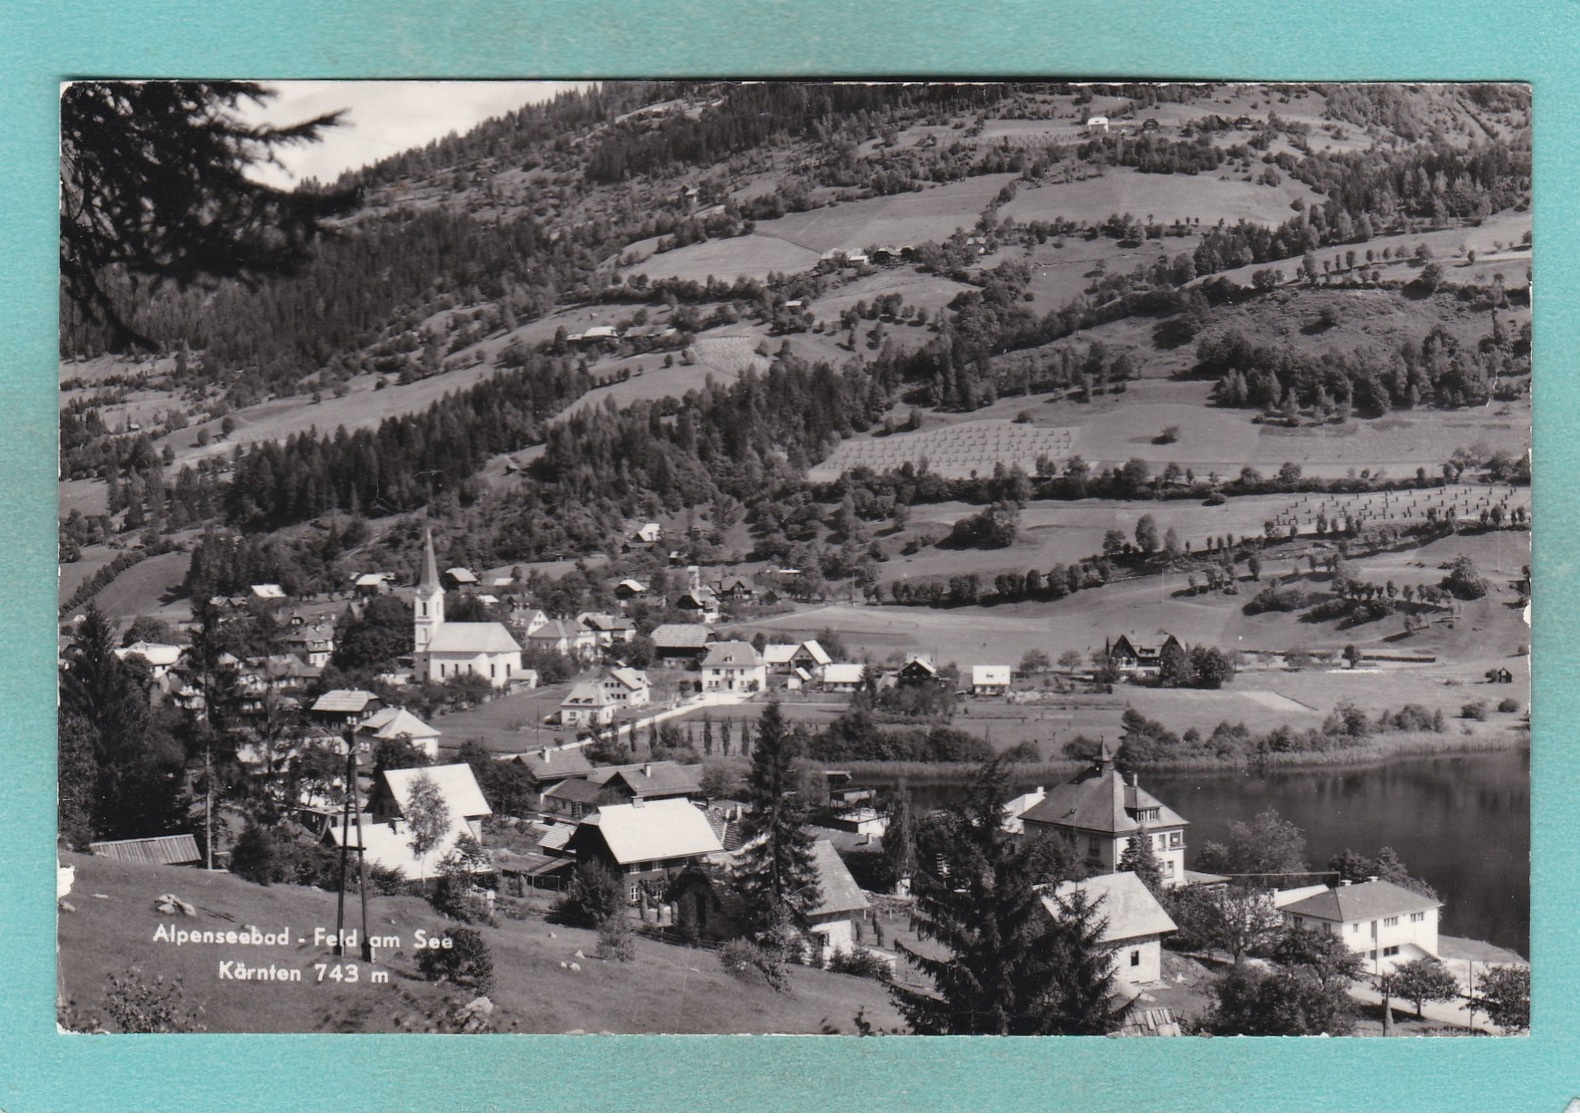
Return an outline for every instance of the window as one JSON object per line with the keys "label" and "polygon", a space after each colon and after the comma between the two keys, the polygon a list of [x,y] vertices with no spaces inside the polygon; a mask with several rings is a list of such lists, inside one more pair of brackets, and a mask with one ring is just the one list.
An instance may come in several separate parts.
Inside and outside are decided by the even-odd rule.
{"label": "window", "polygon": [[1097,856],[1100,851],[1099,839],[1095,836],[1090,836],[1088,844],[1088,852],[1089,856]]}
{"label": "window", "polygon": [[1157,836],[1156,848],[1160,850],[1165,850],[1167,847],[1167,835],[1161,834]]}
{"label": "window", "polygon": [[639,903],[641,899],[641,887],[640,882],[634,880],[629,883],[629,890],[628,894],[630,903],[635,904]]}
{"label": "window", "polygon": [[1383,921],[1384,927],[1395,927],[1399,925],[1399,919],[1398,915],[1393,917],[1386,917]]}
{"label": "window", "polygon": [[1360,927],[1360,923],[1353,923],[1352,926],[1352,933],[1359,933]]}
{"label": "window", "polygon": [[1303,917],[1298,915],[1293,917],[1293,922],[1295,926],[1302,927],[1305,925],[1305,921]]}
{"label": "window", "polygon": [[489,666],[490,666],[490,670],[489,674],[491,679],[496,677],[496,665],[491,662]]}
{"label": "window", "polygon": [[1139,967],[1141,963],[1141,951],[1138,949],[1130,951],[1130,967]]}
{"label": "window", "polygon": [[1400,946],[1390,946],[1382,949],[1382,955],[1385,957],[1392,957],[1398,955],[1400,951]]}
{"label": "window", "polygon": [[1160,862],[1160,876],[1166,878],[1174,876],[1174,864],[1170,861],[1165,860]]}
{"label": "window", "polygon": [[1413,923],[1417,923],[1424,922],[1426,916],[1426,912],[1416,912],[1410,914],[1410,921]]}

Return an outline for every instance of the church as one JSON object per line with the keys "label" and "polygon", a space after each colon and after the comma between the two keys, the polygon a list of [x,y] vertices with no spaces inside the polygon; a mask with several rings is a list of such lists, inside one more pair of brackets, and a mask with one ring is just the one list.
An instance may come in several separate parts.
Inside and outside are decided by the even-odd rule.
{"label": "church", "polygon": [[496,687],[503,687],[522,674],[521,647],[504,625],[497,622],[446,622],[444,615],[444,591],[439,580],[431,530],[426,535],[422,578],[417,587],[414,602],[415,641],[414,660],[416,679],[439,682],[463,673],[472,673],[487,679]]}

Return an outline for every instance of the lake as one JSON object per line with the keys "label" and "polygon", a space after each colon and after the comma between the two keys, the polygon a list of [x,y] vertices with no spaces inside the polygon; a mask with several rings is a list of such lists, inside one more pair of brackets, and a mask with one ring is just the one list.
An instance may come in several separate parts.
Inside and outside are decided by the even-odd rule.
{"label": "lake", "polygon": [[[1256,775],[1234,772],[1141,775],[1141,786],[1189,820],[1187,866],[1195,867],[1190,852],[1208,841],[1226,841],[1230,824],[1272,807],[1305,831],[1308,864],[1319,869],[1346,847],[1371,856],[1382,846],[1392,846],[1413,875],[1432,884],[1443,903],[1441,929],[1444,934],[1487,941],[1529,957],[1530,899],[1529,751],[1515,751],[1457,756],[1413,757],[1360,767],[1337,767]],[[948,802],[952,788],[912,784],[919,808]]]}

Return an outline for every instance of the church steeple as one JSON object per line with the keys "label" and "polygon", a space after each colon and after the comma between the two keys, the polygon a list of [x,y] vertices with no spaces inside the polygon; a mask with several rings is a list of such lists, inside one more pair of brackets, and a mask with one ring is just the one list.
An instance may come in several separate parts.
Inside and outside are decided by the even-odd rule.
{"label": "church steeple", "polygon": [[419,656],[427,650],[434,635],[444,623],[444,593],[438,577],[436,559],[430,527],[425,532],[423,571],[414,596],[414,650]]}

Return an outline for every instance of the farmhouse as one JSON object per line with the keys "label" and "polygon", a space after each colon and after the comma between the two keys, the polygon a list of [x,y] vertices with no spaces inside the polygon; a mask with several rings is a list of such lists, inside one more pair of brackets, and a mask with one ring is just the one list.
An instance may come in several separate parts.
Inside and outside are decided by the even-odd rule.
{"label": "farmhouse", "polygon": [[712,645],[701,665],[702,689],[706,692],[754,693],[766,687],[765,664],[752,645],[743,641],[729,641]]}
{"label": "farmhouse", "polygon": [[578,615],[577,620],[584,630],[592,634],[592,640],[596,647],[606,649],[617,643],[630,642],[636,636],[636,625],[629,617],[589,612]]}
{"label": "farmhouse", "polygon": [[[362,822],[360,840],[367,863],[401,874],[406,879],[427,879],[462,838],[480,839],[483,819],[492,813],[468,764],[456,764],[414,769],[385,770],[367,806],[374,820]],[[413,846],[414,833],[407,819],[414,784],[423,779],[431,781],[444,805],[447,824],[434,846],[419,854]],[[332,825],[325,830],[323,843],[338,849],[341,829]],[[359,837],[353,833],[350,841],[357,842]]]}
{"label": "farmhouse", "polygon": [[610,670],[599,683],[606,697],[620,706],[638,707],[647,705],[651,700],[649,679],[645,672],[630,668],[621,667]]}
{"label": "farmhouse", "polygon": [[1183,655],[1183,647],[1175,636],[1161,632],[1146,638],[1136,634],[1123,634],[1105,644],[1105,651],[1115,670],[1122,674],[1147,675],[1156,675],[1161,672],[1164,656],[1171,650]]}
{"label": "farmhouse", "polygon": [[992,666],[977,665],[972,667],[972,694],[978,696],[1000,696],[1007,693],[1011,684],[1012,672],[1010,666]]}
{"label": "farmhouse", "polygon": [[431,758],[437,758],[440,731],[429,726],[404,707],[388,707],[380,710],[357,726],[354,735],[358,745],[373,749],[380,743],[404,740]]}
{"label": "farmhouse", "polygon": [[722,846],[706,815],[696,806],[680,798],[653,802],[641,801],[600,807],[595,813],[582,818],[565,849],[580,863],[599,861],[622,878],[627,888],[629,903],[639,903],[647,894],[662,895],[666,880],[708,855],[722,852]]}
{"label": "farmhouse", "polygon": [[766,644],[762,654],[766,669],[777,674],[790,674],[798,668],[805,672],[805,682],[821,678],[824,671],[832,662],[832,658],[815,639],[796,644]]}
{"label": "farmhouse", "polygon": [[1342,881],[1339,886],[1299,891],[1312,893],[1279,905],[1286,925],[1319,928],[1341,939],[1349,948],[1367,960],[1367,969],[1373,973],[1386,973],[1404,962],[1438,956],[1438,901],[1374,876],[1363,882]]}
{"label": "farmhouse", "polygon": [[564,779],[589,773],[593,770],[592,764],[586,757],[582,749],[578,748],[547,748],[517,755],[516,762],[526,768],[537,791],[541,792],[546,788]]}
{"label": "farmhouse", "polygon": [[623,765],[596,768],[586,777],[598,786],[611,789],[623,800],[641,799],[649,801],[676,798],[688,798],[700,795],[700,786],[693,769],[670,761],[650,761],[639,764]]}
{"label": "farmhouse", "polygon": [[471,589],[479,586],[479,580],[475,573],[466,567],[451,567],[444,571],[442,577],[442,584],[449,590]]}
{"label": "farmhouse", "polygon": [[414,597],[415,652],[414,659],[417,679],[428,681],[441,681],[467,672],[486,679],[495,687],[506,687],[521,673],[521,648],[505,626],[496,622],[446,622],[444,616],[444,590],[439,581],[431,530],[425,536],[423,575]]}
{"label": "farmhouse", "polygon": [[751,578],[739,575],[731,575],[721,580],[717,586],[717,596],[722,600],[739,603],[753,601],[757,596],[758,590]]}
{"label": "farmhouse", "polygon": [[597,646],[597,634],[576,622],[563,619],[545,619],[540,623],[535,621],[528,629],[525,637],[528,648],[539,653],[552,653],[572,658],[582,658]]}
{"label": "farmhouse", "polygon": [[389,572],[371,572],[353,575],[353,586],[358,595],[365,598],[374,596],[391,591],[396,576]]}
{"label": "farmhouse", "polygon": [[1104,742],[1098,764],[1067,783],[1052,788],[1041,801],[1020,815],[1027,838],[1055,836],[1069,843],[1091,868],[1114,873],[1131,837],[1136,836],[1151,845],[1165,886],[1174,887],[1185,883],[1185,819],[1140,788],[1134,777],[1128,784],[1115,767],[1112,751]]}
{"label": "farmhouse", "polygon": [[860,686],[866,674],[866,666],[858,663],[831,663],[824,668],[822,675],[822,683],[825,690],[841,693],[852,693]]}
{"label": "farmhouse", "polygon": [[897,674],[898,682],[903,685],[915,685],[929,683],[935,680],[939,674],[929,659],[922,657],[913,657],[901,667]]}
{"label": "farmhouse", "polygon": [[620,601],[627,601],[648,595],[648,586],[632,578],[626,578],[615,585],[613,593]]}
{"label": "farmhouse", "polygon": [[298,624],[293,621],[293,626],[283,635],[282,642],[287,650],[297,655],[307,664],[314,667],[326,666],[334,651],[334,629],[328,625],[310,625],[305,622]]}
{"label": "farmhouse", "polygon": [[164,683],[172,668],[182,659],[185,649],[176,644],[152,643],[139,640],[114,652],[117,658],[124,661],[131,656],[139,656],[149,664],[153,681]]}
{"label": "farmhouse", "polygon": [[1096,876],[1059,885],[1052,896],[1044,894],[1041,901],[1051,916],[1058,917],[1061,913],[1060,901],[1079,893],[1096,908],[1096,918],[1107,922],[1098,942],[1111,953],[1116,992],[1127,997],[1138,993],[1141,986],[1161,981],[1161,939],[1178,927],[1134,872],[1122,872]]}
{"label": "farmhouse", "polygon": [[377,695],[369,691],[340,689],[328,691],[317,699],[310,711],[326,726],[348,728],[364,720],[381,708],[383,704]]}
{"label": "farmhouse", "polygon": [[620,704],[608,695],[600,684],[595,682],[583,682],[575,685],[560,704],[559,710],[560,724],[567,727],[603,727],[611,724]]}

